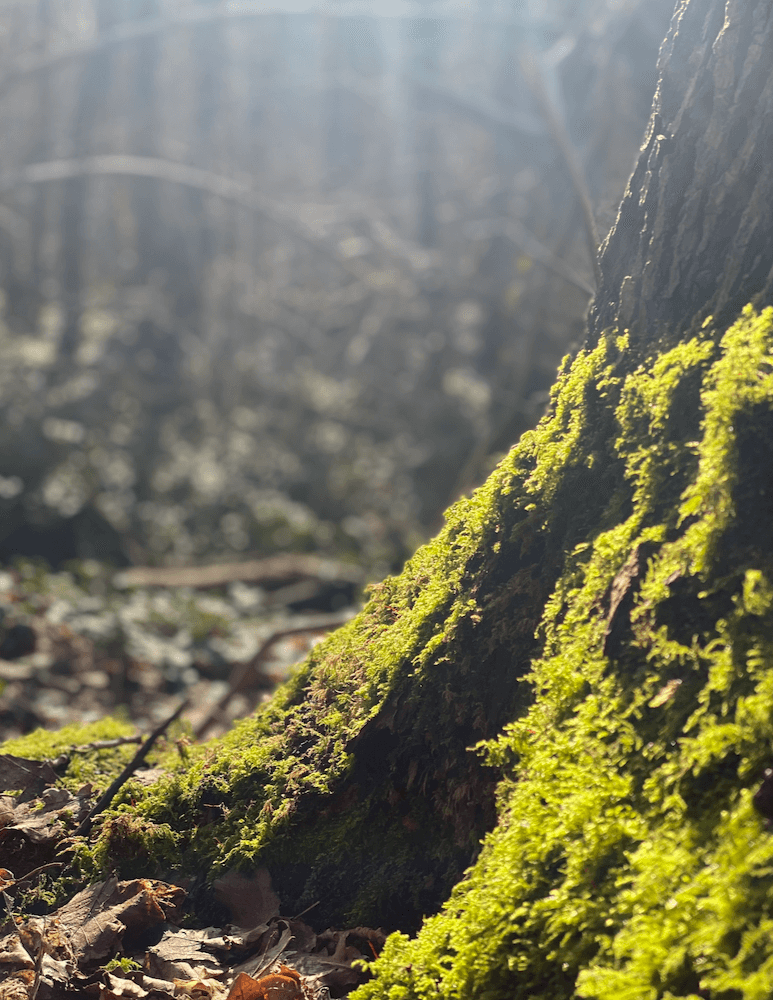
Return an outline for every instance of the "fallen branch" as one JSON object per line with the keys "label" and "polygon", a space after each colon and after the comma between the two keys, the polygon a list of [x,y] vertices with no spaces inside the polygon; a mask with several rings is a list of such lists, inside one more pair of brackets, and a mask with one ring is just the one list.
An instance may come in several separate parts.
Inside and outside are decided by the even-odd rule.
{"label": "fallen branch", "polygon": [[276,630],[267,637],[252,658],[236,665],[230,676],[228,689],[211,709],[195,729],[195,737],[200,740],[207,730],[223,713],[234,696],[241,691],[249,674],[256,669],[267,659],[269,651],[279,641],[290,636],[308,634],[333,630],[347,623],[351,616],[344,617],[339,615],[331,618],[319,619],[316,622],[301,626],[295,626]]}
{"label": "fallen branch", "polygon": [[134,736],[125,736],[107,740],[97,741],[88,744],[76,746],[69,748],[69,753],[85,753],[108,749],[116,748],[124,745],[138,743],[142,742],[142,735],[136,735]]}
{"label": "fallen branch", "polygon": [[258,584],[287,582],[306,577],[327,581],[362,583],[365,577],[360,567],[310,555],[284,554],[262,559],[233,563],[183,567],[133,567],[122,571],[114,577],[114,585],[121,588],[147,586],[209,588],[220,587],[235,582]]}
{"label": "fallen branch", "polygon": [[161,723],[148,737],[129,763],[98,800],[93,808],[76,829],[76,836],[86,836],[90,831],[94,818],[108,807],[120,789],[144,760],[158,739],[189,705],[187,698],[178,707],[173,714]]}

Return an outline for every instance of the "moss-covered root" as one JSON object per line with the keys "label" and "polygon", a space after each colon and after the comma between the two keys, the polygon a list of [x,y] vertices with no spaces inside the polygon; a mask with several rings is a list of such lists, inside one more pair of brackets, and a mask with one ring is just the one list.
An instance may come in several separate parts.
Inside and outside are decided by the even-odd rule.
{"label": "moss-covered root", "polygon": [[311,915],[319,924],[360,922],[415,930],[425,913],[436,911],[478,852],[482,835],[496,823],[494,788],[499,775],[469,748],[524,712],[532,695],[522,680],[540,643],[534,638],[546,600],[564,569],[565,554],[602,527],[616,524],[632,500],[623,462],[615,454],[614,402],[618,401],[624,339],[611,336],[564,368],[553,393],[553,415],[524,438],[474,496],[449,510],[445,530],[411,559],[402,574],[374,587],[363,613],[321,644],[270,704],[221,739],[191,753],[189,764],[150,790],[128,785],[117,815],[131,815],[135,826],[108,821],[94,850],[103,865],[125,864],[127,837],[132,837],[133,866],[140,865],[144,843],[147,875],[156,860],[151,828],[172,829],[182,867],[211,876],[229,866],[267,865],[288,913],[316,904]]}
{"label": "moss-covered root", "polygon": [[499,787],[499,824],[440,914],[427,920],[414,941],[398,933],[389,938],[371,982],[354,993],[356,1000],[427,998],[642,1000],[708,997],[718,1000],[762,1000],[773,994],[773,835],[753,807],[753,791],[771,757],[773,708],[773,308],[757,317],[749,307],[720,340],[707,324],[701,337],[650,358],[622,377],[614,406],[618,431],[614,447],[633,491],[632,505],[617,523],[575,547],[545,609],[543,650],[530,677],[536,698],[529,711],[484,748],[491,762],[511,771]]}
{"label": "moss-covered root", "polygon": [[[23,737],[0,743],[0,752],[32,760],[53,760],[63,755],[69,759],[65,767],[59,769],[63,786],[75,792],[86,783],[92,784],[97,792],[103,791],[118,775],[136,752],[137,746],[129,744],[99,748],[99,743],[108,743],[119,738],[134,735],[136,731],[131,723],[110,716],[90,724],[65,726],[55,731],[39,729]],[[73,748],[92,746],[96,745],[87,751],[73,752]]]}

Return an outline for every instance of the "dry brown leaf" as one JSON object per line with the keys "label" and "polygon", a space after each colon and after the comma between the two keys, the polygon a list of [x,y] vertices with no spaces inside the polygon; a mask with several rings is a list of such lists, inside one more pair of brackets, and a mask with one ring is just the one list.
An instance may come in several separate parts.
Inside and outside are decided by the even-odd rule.
{"label": "dry brown leaf", "polygon": [[292,934],[286,921],[278,920],[272,931],[277,934],[282,926],[278,941],[266,950],[262,950],[257,956],[253,956],[236,966],[234,972],[240,973],[244,972],[249,975],[258,977],[266,970],[271,967],[278,958],[283,954],[292,938]]}
{"label": "dry brown leaf", "polygon": [[136,978],[144,988],[150,992],[164,993],[173,994],[175,987],[172,981],[156,978],[143,973],[137,973]]}
{"label": "dry brown leaf", "polygon": [[70,940],[78,963],[86,963],[104,958],[117,952],[125,930],[140,931],[163,922],[167,919],[167,910],[177,908],[184,891],[174,886],[148,879],[140,879],[120,882],[114,877],[105,882],[96,884],[79,893],[57,913],[60,925]]}
{"label": "dry brown leaf", "polygon": [[221,985],[211,978],[204,980],[199,979],[189,980],[174,980],[174,997],[184,997],[193,1000],[219,1000],[226,995]]}
{"label": "dry brown leaf", "polygon": [[28,1000],[30,993],[31,977],[32,973],[25,975],[18,973],[13,975],[8,979],[0,983],[0,1000]]}
{"label": "dry brown leaf", "polygon": [[239,872],[233,871],[227,873],[212,884],[217,900],[228,909],[232,923],[241,928],[253,928],[261,924],[266,924],[280,913],[280,900],[272,888],[270,875],[267,869],[261,868],[249,876]]}
{"label": "dry brown leaf", "polygon": [[34,962],[23,945],[17,932],[14,931],[0,939],[0,967],[16,966],[24,968],[33,968]]}
{"label": "dry brown leaf", "polygon": [[0,791],[20,790],[28,795],[36,795],[45,788],[54,784],[58,781],[58,776],[49,761],[32,760],[5,754],[0,754]]}
{"label": "dry brown leaf", "polygon": [[[184,929],[166,931],[159,942],[148,949],[146,960],[148,971],[158,974],[163,978],[174,980],[206,979],[224,972],[217,958],[203,947],[203,943],[216,932],[214,928],[201,931]],[[187,970],[195,970],[190,975]]]}
{"label": "dry brown leaf", "polygon": [[109,985],[109,989],[103,991],[100,995],[100,1000],[114,1000],[114,998],[133,998],[133,1000],[144,1000],[148,995],[148,991],[141,985],[127,978],[122,978],[107,972],[106,977]]}
{"label": "dry brown leaf", "polygon": [[74,796],[67,789],[50,787],[43,790],[40,797],[32,800],[22,801],[8,797],[2,797],[0,808],[0,839],[13,830],[22,833],[29,842],[36,845],[48,843],[61,839],[65,833],[64,821],[77,822],[87,814],[90,804],[88,799]]}
{"label": "dry brown leaf", "polygon": [[226,1000],[305,1000],[306,994],[303,988],[301,978],[297,971],[282,964],[278,972],[266,975],[257,980],[245,973],[240,973],[234,982]]}

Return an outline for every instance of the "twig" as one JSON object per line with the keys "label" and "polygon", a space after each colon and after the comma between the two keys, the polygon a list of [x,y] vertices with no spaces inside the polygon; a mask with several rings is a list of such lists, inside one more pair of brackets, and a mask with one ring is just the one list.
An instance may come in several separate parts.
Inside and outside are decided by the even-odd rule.
{"label": "twig", "polygon": [[520,134],[531,135],[544,134],[545,129],[542,122],[531,114],[506,107],[484,97],[452,87],[435,76],[428,73],[415,71],[404,75],[408,82],[441,100],[475,120],[481,120],[487,125],[494,125]]}
{"label": "twig", "polygon": [[594,287],[562,260],[540,242],[519,219],[507,219],[502,226],[502,232],[516,245],[522,248],[529,257],[586,294],[592,297],[595,293]]}
{"label": "twig", "polygon": [[60,870],[66,867],[65,862],[50,862],[31,871],[22,877],[15,880],[12,887],[15,888],[31,881],[41,875],[47,872],[53,872],[53,870]]}
{"label": "twig", "polygon": [[142,742],[142,736],[140,735],[119,737],[108,740],[97,741],[84,745],[74,746],[68,749],[70,753],[85,753],[119,747],[124,745]]}
{"label": "twig", "polygon": [[266,638],[252,658],[236,665],[229,679],[228,689],[211,709],[195,729],[195,737],[200,740],[204,733],[223,712],[231,700],[241,689],[247,676],[265,660],[271,648],[280,640],[292,636],[332,630],[346,624],[351,618],[337,616],[333,618],[323,619],[311,624],[280,629],[272,633]]}
{"label": "twig", "polygon": [[531,50],[523,48],[520,54],[520,63],[523,74],[533,94],[567,170],[580,203],[582,212],[586,242],[594,273],[596,288],[601,286],[601,273],[598,258],[599,239],[589,192],[573,146],[569,137],[563,117],[549,95],[538,59]]}
{"label": "twig", "polygon": [[148,737],[129,763],[98,800],[93,808],[77,828],[75,836],[86,836],[90,831],[94,818],[108,807],[117,793],[147,756],[157,740],[188,706],[189,702],[186,698],[178,707],[173,714],[160,724]]}

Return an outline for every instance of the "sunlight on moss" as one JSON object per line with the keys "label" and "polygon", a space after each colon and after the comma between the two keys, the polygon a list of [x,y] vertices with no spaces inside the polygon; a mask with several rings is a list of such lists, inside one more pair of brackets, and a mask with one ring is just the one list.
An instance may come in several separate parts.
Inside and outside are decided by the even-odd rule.
{"label": "sunlight on moss", "polygon": [[[151,789],[130,784],[92,848],[103,867],[120,861],[122,839],[130,835],[135,856],[163,864],[176,854],[191,871],[261,864],[286,875],[281,898],[299,909],[321,898],[325,918],[406,927],[414,915],[444,909],[425,920],[416,938],[394,933],[355,1000],[443,998],[636,1000],[714,995],[759,1000],[770,993],[773,915],[773,837],[752,805],[752,792],[770,761],[773,730],[773,536],[769,471],[773,463],[773,308],[758,316],[749,308],[724,334],[707,323],[699,336],[660,354],[631,358],[625,336],[609,335],[564,365],[552,395],[552,412],[513,449],[477,493],[448,510],[446,528],[407,563],[403,573],[374,586],[362,614],[318,645],[271,702],[223,737],[166,764],[174,772]],[[497,778],[496,815],[487,798]]]}
{"label": "sunlight on moss", "polygon": [[[440,914],[426,921],[416,940],[395,934],[389,939],[370,983],[355,992],[356,1000],[438,997],[589,998],[611,1000],[719,995],[754,1000],[769,996],[773,965],[770,936],[773,925],[773,838],[752,806],[750,787],[771,757],[773,690],[769,537],[756,530],[767,515],[769,463],[748,464],[747,455],[773,454],[768,421],[746,418],[773,411],[773,381],[769,375],[773,335],[773,309],[756,316],[749,307],[716,347],[708,324],[704,341],[692,341],[648,362],[623,380],[616,411],[620,432],[615,445],[635,489],[630,516],[575,548],[545,610],[545,654],[534,662],[531,681],[539,696],[527,714],[482,748],[499,767],[517,762],[499,788],[500,824],[485,840],[482,854]],[[610,592],[631,551],[646,543],[651,546],[613,657],[603,653],[611,619]],[[685,444],[685,424],[695,418],[696,442]],[[736,521],[753,517],[748,541]]]}

